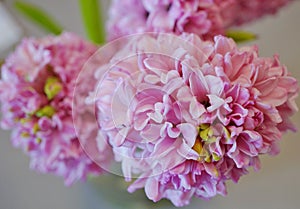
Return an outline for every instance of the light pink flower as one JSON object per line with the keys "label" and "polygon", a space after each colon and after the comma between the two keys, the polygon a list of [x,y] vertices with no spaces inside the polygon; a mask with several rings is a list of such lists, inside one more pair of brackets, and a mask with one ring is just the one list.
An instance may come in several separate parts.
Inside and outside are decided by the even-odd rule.
{"label": "light pink flower", "polygon": [[[12,142],[14,146],[21,148],[30,156],[30,162],[31,168],[44,173],[52,173],[65,178],[65,183],[69,185],[78,180],[85,179],[89,174],[98,175],[103,170],[86,155],[75,132],[72,115],[72,100],[77,76],[84,64],[97,49],[97,47],[70,33],[65,33],[57,37],[50,36],[42,39],[24,39],[14,52],[7,59],[2,68],[2,77],[0,83],[0,97],[2,105],[2,120],[1,124],[2,128],[8,129],[12,130]],[[82,125],[82,129],[89,130],[91,133],[90,138],[85,137],[83,140],[91,142],[96,139],[92,138],[92,131],[97,132],[97,124],[93,124],[87,118]],[[77,89],[77,93],[93,87],[91,82],[91,87],[81,86]],[[107,157],[103,163],[109,162]]]}
{"label": "light pink flower", "polygon": [[225,33],[225,30],[232,26],[246,23],[266,15],[276,13],[278,9],[292,1],[290,0],[257,0],[253,1],[243,0],[160,0],[113,0],[109,12],[107,27],[108,36],[109,40],[115,39],[121,36],[144,32],[169,32],[179,34],[184,32],[197,34],[203,39],[213,39],[213,36]]}
{"label": "light pink flower", "polygon": [[213,42],[205,42],[195,35],[183,35],[179,37],[173,35],[161,34],[156,36],[148,35],[135,36],[124,45],[107,66],[107,72],[103,73],[103,69],[97,74],[100,84],[94,93],[100,130],[104,139],[112,145],[117,160],[121,162],[125,180],[131,180],[133,174],[140,176],[129,188],[130,193],[143,187],[149,199],[157,201],[163,198],[169,199],[177,206],[187,205],[193,196],[207,199],[219,194],[226,195],[225,181],[230,179],[237,182],[241,176],[247,173],[250,166],[257,170],[260,166],[259,156],[263,154],[278,154],[278,142],[282,139],[282,131],[295,130],[288,119],[297,109],[295,102],[298,92],[298,85],[296,79],[290,76],[285,66],[281,65],[277,56],[270,58],[259,57],[257,47],[246,47],[238,49],[233,40],[217,35]]}

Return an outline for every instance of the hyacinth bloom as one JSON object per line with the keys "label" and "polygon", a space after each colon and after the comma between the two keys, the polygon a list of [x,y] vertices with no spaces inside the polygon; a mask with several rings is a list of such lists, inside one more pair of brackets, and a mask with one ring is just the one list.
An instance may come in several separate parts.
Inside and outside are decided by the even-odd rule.
{"label": "hyacinth bloom", "polygon": [[188,204],[193,196],[208,199],[218,194],[226,195],[226,180],[236,181],[252,167],[258,171],[260,167],[259,156],[263,154],[275,155],[280,151],[278,145],[284,131],[296,130],[288,118],[298,110],[294,100],[298,94],[298,85],[296,79],[291,76],[285,66],[281,65],[277,56],[270,58],[259,57],[257,47],[244,47],[239,49],[232,39],[217,35],[213,41],[202,41],[198,36],[184,34],[180,37],[169,34],[148,35],[134,36],[124,44],[107,65],[106,71],[100,70],[96,75],[100,83],[92,96],[96,104],[98,121],[102,138],[113,147],[116,160],[122,163],[123,174],[129,182],[135,174],[139,178],[131,184],[127,191],[132,192],[143,187],[148,198],[156,202],[163,198],[170,199],[175,206],[183,206]]}
{"label": "hyacinth bloom", "polygon": [[272,14],[276,13],[278,9],[292,1],[290,0],[257,0],[253,1],[245,0],[162,0],[113,0],[111,6],[109,13],[109,19],[107,25],[108,36],[110,40],[126,35],[143,32],[171,32],[176,34],[180,34],[184,32],[197,34],[204,39],[213,39],[213,36],[225,33],[225,30],[232,26],[246,23],[261,17],[267,14]]}
{"label": "hyacinth bloom", "polygon": [[[103,170],[87,156],[84,151],[76,134],[74,127],[72,115],[72,101],[76,79],[83,65],[97,49],[97,47],[70,33],[65,33],[57,37],[48,36],[42,39],[25,39],[7,59],[2,68],[2,77],[0,83],[0,97],[2,105],[2,115],[1,128],[12,130],[12,141],[13,145],[21,149],[30,156],[30,163],[31,168],[44,173],[49,173],[64,177],[66,186],[78,180],[85,179],[88,174],[98,175]],[[97,130],[97,124],[90,123],[89,120],[85,120],[82,129]],[[83,86],[77,89],[78,92],[86,90],[87,86]],[[91,142],[92,139],[84,138],[83,140]]]}

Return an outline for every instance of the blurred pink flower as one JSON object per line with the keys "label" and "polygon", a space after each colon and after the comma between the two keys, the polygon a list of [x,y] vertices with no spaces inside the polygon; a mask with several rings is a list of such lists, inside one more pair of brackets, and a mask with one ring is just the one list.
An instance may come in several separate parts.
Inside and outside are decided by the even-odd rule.
{"label": "blurred pink flower", "polygon": [[289,3],[293,1],[294,0],[254,0],[250,1],[246,0],[236,0],[237,4],[237,11],[234,20],[232,20],[232,24],[237,24],[237,25],[249,22],[262,17],[269,14],[275,14],[281,8],[285,6]]}
{"label": "blurred pink flower", "polygon": [[109,40],[115,39],[121,36],[144,32],[169,32],[179,34],[184,32],[197,34],[204,39],[213,39],[213,36],[225,33],[225,30],[232,26],[248,22],[256,19],[268,14],[272,14],[276,13],[278,9],[292,1],[290,0],[256,0],[254,1],[242,0],[161,0],[113,0],[109,12],[109,17],[107,25],[108,36]]}
{"label": "blurred pink flower", "polygon": [[[84,64],[97,49],[97,47],[70,33],[65,33],[57,37],[50,36],[42,39],[24,39],[14,52],[7,59],[2,68],[2,77],[0,83],[0,97],[2,105],[2,120],[1,125],[3,129],[12,129],[12,142],[14,146],[22,148],[30,157],[31,168],[44,173],[52,173],[65,178],[66,185],[69,185],[78,180],[85,179],[88,174],[99,175],[103,170],[86,155],[77,137],[74,127],[72,115],[72,100],[77,76]],[[90,131],[97,130],[97,125],[86,119],[81,127]],[[89,87],[83,86],[77,89],[77,93],[81,91],[85,91]],[[90,139],[84,138],[90,142],[96,139],[90,138]],[[108,162],[108,157],[104,159]]]}
{"label": "blurred pink flower", "polygon": [[98,121],[102,138],[112,145],[117,161],[122,162],[123,173],[128,182],[136,173],[139,177],[129,188],[130,193],[143,187],[149,199],[157,201],[163,198],[170,199],[177,207],[188,204],[192,196],[208,199],[218,194],[226,195],[225,181],[230,179],[236,182],[252,167],[257,171],[260,167],[259,154],[278,154],[278,143],[282,137],[282,132],[295,129],[288,118],[298,110],[294,100],[298,94],[298,84],[295,78],[290,76],[285,66],[281,65],[277,56],[270,58],[259,57],[257,47],[246,47],[238,49],[233,40],[217,35],[213,42],[203,41],[196,35],[183,35],[179,37],[169,34],[160,34],[155,37],[148,35],[134,36],[112,59],[107,72],[103,73],[103,69],[97,74],[100,84],[93,94],[96,102]]}

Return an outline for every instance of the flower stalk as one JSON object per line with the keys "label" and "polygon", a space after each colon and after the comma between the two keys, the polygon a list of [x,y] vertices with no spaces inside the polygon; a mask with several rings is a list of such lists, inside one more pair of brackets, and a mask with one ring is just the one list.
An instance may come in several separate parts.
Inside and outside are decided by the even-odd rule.
{"label": "flower stalk", "polygon": [[98,0],[79,0],[79,3],[81,11],[82,18],[85,29],[87,35],[89,40],[97,44],[103,44],[105,41],[105,35],[104,22],[102,16],[99,12],[100,9],[101,11],[101,4],[98,3]]}

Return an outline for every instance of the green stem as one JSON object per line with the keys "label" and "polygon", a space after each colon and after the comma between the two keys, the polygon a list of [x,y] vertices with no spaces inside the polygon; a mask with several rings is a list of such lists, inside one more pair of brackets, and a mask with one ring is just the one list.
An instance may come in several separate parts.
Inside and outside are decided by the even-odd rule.
{"label": "green stem", "polygon": [[98,1],[99,0],[79,0],[80,7],[83,21],[88,38],[93,42],[97,44],[101,44],[105,43],[105,32],[104,23],[102,15],[99,14],[99,10],[101,10],[101,3],[99,6]]}
{"label": "green stem", "polygon": [[16,1],[14,6],[18,11],[30,20],[39,26],[46,31],[54,34],[59,35],[61,32],[62,34],[63,29],[54,19],[43,10],[33,4],[24,2],[22,1]]}

